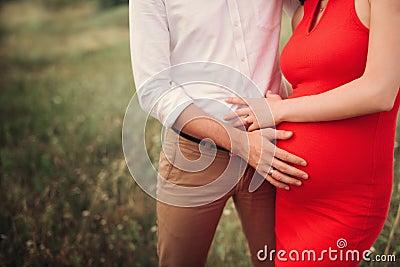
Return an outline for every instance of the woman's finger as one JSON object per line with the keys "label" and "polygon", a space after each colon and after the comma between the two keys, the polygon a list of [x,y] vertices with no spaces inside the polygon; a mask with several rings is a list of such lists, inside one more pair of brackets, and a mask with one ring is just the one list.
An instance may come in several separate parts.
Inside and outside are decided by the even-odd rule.
{"label": "woman's finger", "polygon": [[235,113],[238,117],[242,117],[243,115],[243,117],[250,116],[252,114],[250,108],[239,108],[241,109],[237,109],[235,112]]}
{"label": "woman's finger", "polygon": [[254,123],[254,117],[250,115],[251,116],[247,116],[241,117],[232,124],[232,126],[236,127],[247,126],[245,127],[249,126],[251,127]]}
{"label": "woman's finger", "polygon": [[248,108],[241,108],[239,109],[238,109],[232,113],[229,114],[224,117],[225,120],[231,120],[237,118],[237,117],[248,116],[251,114],[251,110]]}
{"label": "woman's finger", "polygon": [[241,127],[247,126],[246,125],[246,124],[244,120],[242,119],[240,119],[236,121],[231,125],[236,128]]}
{"label": "woman's finger", "polygon": [[237,117],[236,113],[232,112],[233,113],[228,113],[230,114],[225,115],[224,120],[228,120],[227,121],[237,118]]}
{"label": "woman's finger", "polygon": [[230,97],[232,98],[228,98],[225,100],[227,103],[234,104],[244,105],[248,106],[248,105],[243,98],[235,97]]}

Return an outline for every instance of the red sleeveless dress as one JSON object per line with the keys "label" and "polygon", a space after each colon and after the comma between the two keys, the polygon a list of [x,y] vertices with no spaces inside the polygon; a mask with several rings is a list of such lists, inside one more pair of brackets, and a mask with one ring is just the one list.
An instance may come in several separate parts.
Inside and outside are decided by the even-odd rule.
{"label": "red sleeveless dress", "polygon": [[[356,266],[363,256],[363,251],[369,249],[381,231],[387,215],[390,200],[393,177],[393,160],[396,122],[399,105],[398,95],[394,107],[390,112],[382,112],[338,121],[311,123],[283,123],[276,128],[294,131],[294,137],[287,141],[277,142],[279,147],[307,159],[308,166],[303,168],[311,177],[300,188],[292,187],[291,191],[278,190],[276,201],[276,229],[277,243],[276,266]],[[306,0],[304,7],[304,17],[281,54],[281,67],[285,76],[294,87],[292,98],[322,93],[347,83],[362,76],[366,65],[369,31],[360,21],[355,11],[354,0],[330,0],[319,22],[311,30],[311,24],[318,5],[318,0]]]}

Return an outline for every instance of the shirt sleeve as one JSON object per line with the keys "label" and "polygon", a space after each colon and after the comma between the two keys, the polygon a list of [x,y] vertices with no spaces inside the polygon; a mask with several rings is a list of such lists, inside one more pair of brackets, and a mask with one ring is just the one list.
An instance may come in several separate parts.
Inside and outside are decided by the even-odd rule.
{"label": "shirt sleeve", "polygon": [[[182,111],[193,102],[193,101],[180,86],[170,91],[172,79],[168,75],[168,71],[162,71],[170,68],[170,37],[165,6],[162,0],[131,0],[129,4],[129,14],[130,32],[131,60],[138,99],[139,103],[143,110],[160,121],[165,127],[171,127]],[[154,76],[156,74],[160,75]]]}
{"label": "shirt sleeve", "polygon": [[291,18],[292,18],[295,12],[300,5],[300,1],[298,0],[283,0],[283,8],[286,14]]}

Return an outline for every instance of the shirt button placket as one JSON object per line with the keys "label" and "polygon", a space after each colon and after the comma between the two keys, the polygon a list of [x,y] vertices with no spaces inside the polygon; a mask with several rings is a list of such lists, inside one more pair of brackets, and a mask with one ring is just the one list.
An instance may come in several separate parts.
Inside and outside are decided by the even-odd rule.
{"label": "shirt button placket", "polygon": [[240,15],[238,7],[236,0],[228,0],[229,10],[232,24],[234,44],[238,58],[239,70],[244,74],[248,76],[249,76],[249,68],[247,60],[245,42],[243,32],[241,25]]}

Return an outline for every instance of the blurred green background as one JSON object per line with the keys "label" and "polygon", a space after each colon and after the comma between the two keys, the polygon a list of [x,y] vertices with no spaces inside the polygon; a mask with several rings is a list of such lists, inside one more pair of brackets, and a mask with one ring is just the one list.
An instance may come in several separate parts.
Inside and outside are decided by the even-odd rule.
{"label": "blurred green background", "polygon": [[[134,92],[130,61],[127,0],[50,0],[8,1],[0,0],[0,81],[1,87],[0,110],[0,266],[157,266],[155,202],[137,187],[127,170],[121,149],[121,128],[125,109]],[[223,213],[208,259],[208,266],[250,266],[247,247],[233,204],[229,202]],[[379,238],[373,248],[376,254],[396,254],[400,261],[400,236],[398,210],[400,200],[399,187],[399,161],[396,159],[396,177],[389,217]],[[285,43],[290,33],[289,21],[285,16],[281,43]],[[158,143],[150,141],[150,155],[155,161],[158,157]],[[149,127],[157,135],[159,125],[153,121]],[[362,266],[385,266],[377,263],[362,263]],[[396,145],[397,156],[400,148]]]}

